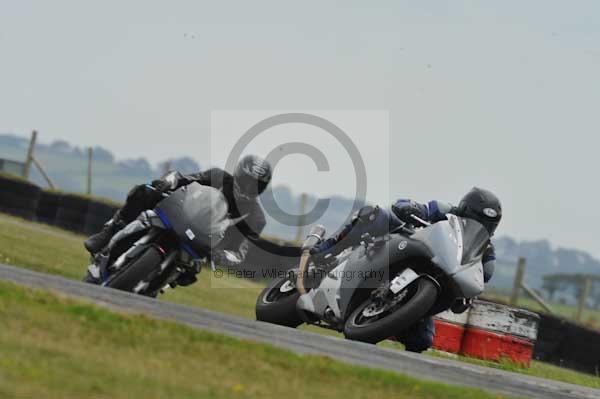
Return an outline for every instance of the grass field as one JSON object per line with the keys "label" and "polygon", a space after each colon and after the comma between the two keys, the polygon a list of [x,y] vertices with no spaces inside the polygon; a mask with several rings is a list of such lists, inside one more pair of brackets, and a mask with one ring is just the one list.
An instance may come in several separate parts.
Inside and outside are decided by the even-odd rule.
{"label": "grass field", "polygon": [[458,360],[473,364],[515,372],[519,373],[553,380],[562,381],[594,388],[600,388],[600,378],[590,375],[580,373],[541,362],[532,361],[530,368],[525,368],[508,360],[498,363],[461,356],[452,355],[444,352],[436,351],[429,351],[428,354],[439,357]]}
{"label": "grass field", "polygon": [[[85,267],[89,259],[82,245],[82,237],[62,230],[2,215],[0,215],[0,262],[19,266],[34,270],[61,275],[69,278],[80,279],[83,275]],[[216,311],[254,319],[254,304],[262,286],[246,280],[236,279],[216,279],[209,270],[204,270],[199,277],[199,282],[195,285],[166,292],[161,299],[187,305],[201,307]],[[461,358],[460,360],[551,379],[593,387],[600,388],[600,378],[579,373],[534,361],[531,368],[525,369],[510,363],[497,363]],[[304,328],[320,333],[336,335],[335,332],[310,326]],[[380,345],[401,349],[400,344],[385,342]]]}
{"label": "grass field", "polygon": [[301,356],[266,345],[258,344],[200,331],[173,323],[137,316],[118,314],[90,304],[43,291],[27,289],[5,282],[0,282],[0,386],[0,397],[5,398],[166,398],[279,398],[283,397],[306,398],[452,398],[461,399],[502,397],[477,390],[421,381],[393,373],[351,366],[319,356]]}

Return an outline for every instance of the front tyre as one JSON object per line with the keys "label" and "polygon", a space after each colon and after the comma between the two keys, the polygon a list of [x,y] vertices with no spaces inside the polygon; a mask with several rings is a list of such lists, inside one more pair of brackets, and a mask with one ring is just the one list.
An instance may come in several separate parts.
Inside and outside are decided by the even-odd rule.
{"label": "front tyre", "polygon": [[438,294],[437,287],[429,278],[419,278],[393,297],[383,302],[377,298],[370,298],[357,307],[346,320],[344,334],[347,339],[371,343],[377,343],[397,334],[399,330],[405,330],[424,317],[435,302]]}
{"label": "front tyre", "polygon": [[163,258],[160,252],[154,247],[150,246],[143,254],[129,264],[123,266],[124,269],[119,271],[114,277],[110,278],[106,286],[117,289],[132,292],[136,291],[136,287],[142,282],[157,268],[158,268]]}
{"label": "front tyre", "polygon": [[300,294],[296,288],[294,282],[288,278],[272,281],[261,293],[258,298],[256,304],[256,320],[279,325],[295,328],[302,324],[303,322],[296,308],[296,304]]}

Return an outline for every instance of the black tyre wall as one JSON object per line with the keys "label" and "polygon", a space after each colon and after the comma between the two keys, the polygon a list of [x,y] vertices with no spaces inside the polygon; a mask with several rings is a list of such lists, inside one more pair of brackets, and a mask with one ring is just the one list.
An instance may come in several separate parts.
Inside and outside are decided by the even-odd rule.
{"label": "black tyre wall", "polygon": [[600,368],[600,333],[596,331],[580,326],[568,321],[555,316],[543,314],[540,317],[540,321],[537,338],[534,350],[534,359],[551,363],[559,366],[577,370],[595,375]]}
{"label": "black tyre wall", "polygon": [[27,219],[32,220],[36,219],[36,213],[41,189],[36,185],[24,180],[16,179],[6,176],[0,175],[0,211]]}
{"label": "black tyre wall", "polygon": [[84,233],[86,217],[88,210],[90,200],[84,197],[69,194],[65,194],[60,198],[59,205],[56,216],[55,225],[75,232]]}
{"label": "black tyre wall", "polygon": [[41,190],[38,205],[36,213],[37,220],[43,223],[50,224],[54,224],[56,220],[56,217],[62,195],[60,193],[53,191]]}

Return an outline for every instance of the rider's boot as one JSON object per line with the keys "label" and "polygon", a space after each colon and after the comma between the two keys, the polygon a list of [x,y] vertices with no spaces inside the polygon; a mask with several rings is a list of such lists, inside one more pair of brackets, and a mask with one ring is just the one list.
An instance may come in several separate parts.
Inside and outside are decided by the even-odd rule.
{"label": "rider's boot", "polygon": [[122,218],[119,211],[117,211],[111,220],[110,220],[105,224],[100,232],[91,236],[85,240],[84,245],[87,250],[93,255],[97,253],[107,246],[113,236],[120,230],[125,226],[125,222]]}

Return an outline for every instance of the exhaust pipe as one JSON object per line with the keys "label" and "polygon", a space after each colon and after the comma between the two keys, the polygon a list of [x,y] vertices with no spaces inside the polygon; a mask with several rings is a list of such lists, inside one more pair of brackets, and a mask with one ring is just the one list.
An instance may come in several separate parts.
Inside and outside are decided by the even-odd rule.
{"label": "exhaust pipe", "polygon": [[299,274],[296,281],[296,286],[298,290],[301,295],[306,294],[306,289],[304,283],[304,276],[306,275],[308,266],[308,262],[310,258],[310,249],[314,246],[320,243],[323,239],[325,235],[326,231],[325,227],[321,225],[317,225],[312,227],[304,242],[302,246],[302,254],[300,259],[299,268]]}

